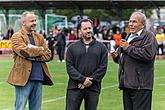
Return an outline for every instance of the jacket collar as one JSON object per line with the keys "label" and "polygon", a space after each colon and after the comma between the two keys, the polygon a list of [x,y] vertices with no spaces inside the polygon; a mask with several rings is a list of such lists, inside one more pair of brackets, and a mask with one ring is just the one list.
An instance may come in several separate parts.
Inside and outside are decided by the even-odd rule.
{"label": "jacket collar", "polygon": [[[19,31],[22,35],[22,36],[28,43],[29,45],[30,41],[28,35],[28,33],[22,29],[19,30]],[[31,33],[34,39],[36,46],[38,43],[36,40],[36,36],[35,32],[33,32]]]}
{"label": "jacket collar", "polygon": [[[20,32],[24,35],[28,35],[28,34],[25,30],[21,29]],[[33,35],[34,33],[35,32],[30,33]]]}
{"label": "jacket collar", "polygon": [[[146,28],[144,28],[141,33],[141,35],[135,38],[131,41],[130,42],[130,43],[143,39],[146,34],[147,31]],[[130,33],[126,36],[126,40],[128,40],[128,37],[132,34]]]}
{"label": "jacket collar", "polygon": [[[92,36],[92,40],[89,44],[89,45],[93,45],[96,41],[97,40],[93,37]],[[82,37],[81,39],[80,37],[80,41],[84,44],[85,44]]]}

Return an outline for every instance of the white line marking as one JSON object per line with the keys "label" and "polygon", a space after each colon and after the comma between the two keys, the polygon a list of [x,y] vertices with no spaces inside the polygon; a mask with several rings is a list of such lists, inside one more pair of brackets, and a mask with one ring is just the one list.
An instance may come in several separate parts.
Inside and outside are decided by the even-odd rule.
{"label": "white line marking", "polygon": [[[48,100],[43,101],[42,104],[54,102],[60,100],[64,99],[65,98],[67,97],[65,96],[61,96],[63,97],[60,97]],[[118,86],[116,85],[118,84],[114,85],[108,86],[102,88],[102,90],[114,87]]]}
{"label": "white line marking", "polygon": [[155,79],[164,79],[165,77],[155,77]]}
{"label": "white line marking", "polygon": [[[65,99],[67,97],[65,96],[61,96],[63,97],[58,97],[56,98],[43,101],[42,100],[42,104],[55,102],[61,100]],[[117,84],[109,86],[107,86],[102,88],[102,90],[109,89],[110,88],[117,87],[119,85]],[[7,108],[5,109],[1,109],[4,110],[13,110],[13,108]],[[165,85],[165,84],[158,84],[156,85],[163,86]],[[60,84],[60,83],[59,82],[59,84]]]}
{"label": "white line marking", "polygon": [[65,96],[60,97],[56,98],[43,101],[42,100],[42,104],[47,103],[55,102],[56,101],[61,100],[67,97]]}
{"label": "white line marking", "polygon": [[8,108],[6,109],[1,109],[4,110],[14,110],[14,108]]}
{"label": "white line marking", "polygon": [[111,88],[116,87],[119,85],[117,84],[109,86],[107,86],[102,88],[101,90],[107,89]]}
{"label": "white line marking", "polygon": [[165,84],[155,84],[158,86],[165,86]]}

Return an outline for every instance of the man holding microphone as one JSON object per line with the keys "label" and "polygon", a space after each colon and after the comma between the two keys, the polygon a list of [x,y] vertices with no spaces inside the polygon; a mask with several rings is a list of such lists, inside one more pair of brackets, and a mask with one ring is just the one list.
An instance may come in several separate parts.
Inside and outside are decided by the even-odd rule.
{"label": "man holding microphone", "polygon": [[147,31],[146,28],[146,17],[143,13],[139,12],[133,12],[129,20],[129,24],[130,32],[126,38],[127,39],[122,39],[120,43],[120,46],[117,51],[111,52],[112,57],[114,61],[115,62],[119,64],[119,87],[123,92],[123,100],[124,110],[151,110],[152,96],[153,83],[154,75],[154,65],[155,57],[157,50],[157,42],[155,38],[155,36],[151,31]]}

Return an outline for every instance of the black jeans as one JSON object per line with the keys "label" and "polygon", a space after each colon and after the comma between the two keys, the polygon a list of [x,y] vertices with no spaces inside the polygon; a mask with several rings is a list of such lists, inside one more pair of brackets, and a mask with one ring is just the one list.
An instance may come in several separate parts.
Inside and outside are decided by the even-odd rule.
{"label": "black jeans", "polygon": [[152,91],[150,90],[138,90],[128,89],[124,89],[123,92],[123,98],[124,110],[151,110],[152,96]]}
{"label": "black jeans", "polygon": [[58,45],[57,54],[58,52],[59,59],[60,61],[64,60],[65,49],[65,45],[60,45],[59,47]]}
{"label": "black jeans", "polygon": [[[159,44],[158,47],[158,55],[162,55],[164,54],[164,48],[163,44]],[[159,52],[159,50],[160,48],[162,53],[160,54]]]}
{"label": "black jeans", "polygon": [[67,90],[66,103],[66,110],[80,110],[80,107],[83,100],[84,98],[84,106],[85,110],[97,110],[97,108],[99,97],[99,93],[93,91],[83,90]]}
{"label": "black jeans", "polygon": [[49,48],[51,52],[51,56],[50,60],[53,60],[54,56],[54,47],[49,47]]}

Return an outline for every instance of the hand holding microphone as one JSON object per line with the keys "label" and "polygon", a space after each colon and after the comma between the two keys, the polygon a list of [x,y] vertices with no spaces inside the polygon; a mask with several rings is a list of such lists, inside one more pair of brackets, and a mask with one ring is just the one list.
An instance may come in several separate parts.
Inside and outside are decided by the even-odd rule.
{"label": "hand holding microphone", "polygon": [[124,39],[121,39],[120,43],[120,47],[124,48],[122,49],[125,50],[129,47],[129,43]]}

